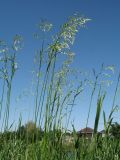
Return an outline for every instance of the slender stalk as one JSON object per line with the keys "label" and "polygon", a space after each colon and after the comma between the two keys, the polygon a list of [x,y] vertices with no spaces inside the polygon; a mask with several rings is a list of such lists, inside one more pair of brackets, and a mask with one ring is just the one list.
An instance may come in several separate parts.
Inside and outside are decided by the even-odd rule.
{"label": "slender stalk", "polygon": [[37,83],[36,87],[36,91],[35,104],[35,114],[34,112],[35,116],[35,123],[37,123],[38,111],[37,113],[38,109],[39,105],[38,107],[38,101],[39,91],[40,79],[39,75],[41,71],[42,61],[43,52],[45,51],[43,51],[44,47],[44,40],[42,44],[42,49],[41,49],[39,57],[39,61],[38,74]]}
{"label": "slender stalk", "polygon": [[120,73],[119,73],[117,82],[115,90],[113,99],[112,108],[111,110],[113,110],[115,106],[115,102],[117,94],[119,84],[120,80]]}
{"label": "slender stalk", "polygon": [[1,119],[1,118],[3,106],[4,95],[5,89],[5,80],[3,80],[2,93],[1,99],[0,102],[0,121]]}
{"label": "slender stalk", "polygon": [[89,107],[88,114],[87,118],[86,127],[87,128],[90,115],[92,105],[92,101],[94,96],[94,92],[95,94],[97,84],[98,76],[96,76],[95,79],[95,81],[93,89],[91,95]]}

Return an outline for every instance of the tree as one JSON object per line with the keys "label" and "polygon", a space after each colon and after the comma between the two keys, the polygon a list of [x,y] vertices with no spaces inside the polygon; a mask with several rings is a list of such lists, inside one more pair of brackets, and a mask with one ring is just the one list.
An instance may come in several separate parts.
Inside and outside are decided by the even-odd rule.
{"label": "tree", "polygon": [[120,124],[116,122],[115,123],[111,125],[110,132],[111,135],[115,138],[120,139]]}
{"label": "tree", "polygon": [[19,139],[20,138],[22,140],[26,139],[25,138],[25,129],[24,125],[20,126],[19,125],[17,132],[17,138]]}
{"label": "tree", "polygon": [[28,121],[25,125],[19,126],[19,127],[17,131],[18,138],[22,139],[23,140],[27,140],[29,142],[35,142],[37,140],[41,140],[43,133],[42,129],[37,127],[35,123],[31,121]]}

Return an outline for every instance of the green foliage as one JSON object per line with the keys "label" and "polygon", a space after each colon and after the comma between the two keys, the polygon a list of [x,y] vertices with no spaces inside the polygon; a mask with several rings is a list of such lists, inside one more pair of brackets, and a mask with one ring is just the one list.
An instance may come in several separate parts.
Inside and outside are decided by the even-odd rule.
{"label": "green foliage", "polygon": [[119,125],[116,121],[113,125],[112,123],[110,129],[110,134],[115,138],[120,140],[120,123]]}
{"label": "green foliage", "polygon": [[103,103],[105,97],[105,93],[104,95],[101,96],[101,95],[98,96],[97,105],[96,114],[94,126],[94,134],[96,134],[98,130],[98,128],[100,116],[101,111]]}

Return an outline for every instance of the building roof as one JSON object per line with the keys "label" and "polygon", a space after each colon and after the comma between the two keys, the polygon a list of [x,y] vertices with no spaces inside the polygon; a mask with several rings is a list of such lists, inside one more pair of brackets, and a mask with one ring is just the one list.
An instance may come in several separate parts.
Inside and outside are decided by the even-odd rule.
{"label": "building roof", "polygon": [[105,133],[105,130],[102,130],[98,133]]}
{"label": "building roof", "polygon": [[92,128],[88,127],[83,129],[82,129],[77,133],[93,133],[94,131]]}

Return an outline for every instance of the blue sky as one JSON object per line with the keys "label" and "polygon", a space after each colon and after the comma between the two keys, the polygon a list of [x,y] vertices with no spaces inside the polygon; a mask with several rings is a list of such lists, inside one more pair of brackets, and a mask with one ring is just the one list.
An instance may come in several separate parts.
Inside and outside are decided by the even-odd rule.
{"label": "blue sky", "polygon": [[[120,17],[119,19],[120,11],[120,0],[43,0],[9,0],[0,0],[0,39],[4,39],[9,43],[11,42],[12,38],[15,34],[19,34],[23,36],[24,40],[24,48],[18,56],[18,61],[20,64],[20,69],[16,75],[13,87],[13,95],[16,95],[16,93],[20,93],[31,85],[30,78],[31,80],[31,74],[30,72],[33,66],[33,59],[35,48],[33,45],[34,40],[33,39],[32,34],[36,29],[36,25],[40,20],[41,18],[45,18],[52,22],[54,26],[58,29],[61,24],[65,22],[66,18],[76,12],[78,12],[92,19],[92,21],[88,23],[87,28],[81,29],[77,37],[74,45],[73,50],[76,54],[76,57],[73,66],[78,69],[89,70],[93,68],[99,69],[102,63],[109,65],[116,65],[116,76],[120,68],[119,62],[120,56]],[[86,113],[88,108],[87,103],[85,108],[79,109],[79,101],[78,101],[72,116],[74,120],[76,129],[84,127],[84,122],[86,117]],[[28,111],[25,107],[26,106],[31,106],[32,102],[24,100],[19,105],[12,102],[12,106],[26,105],[22,108]],[[91,114],[89,126],[93,126],[94,114]],[[105,111],[108,112],[108,107]],[[85,101],[83,95],[83,102]],[[102,127],[102,121],[101,123],[101,129]],[[116,78],[113,79],[116,81]],[[74,118],[77,117],[77,119]]]}

